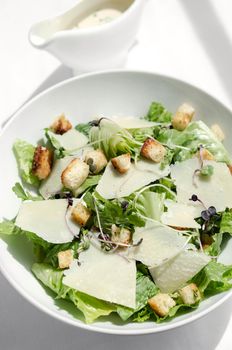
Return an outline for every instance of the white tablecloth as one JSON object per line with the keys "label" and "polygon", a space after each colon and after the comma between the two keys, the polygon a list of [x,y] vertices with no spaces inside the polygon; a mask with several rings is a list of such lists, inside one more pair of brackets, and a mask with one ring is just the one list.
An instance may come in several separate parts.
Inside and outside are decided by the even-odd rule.
{"label": "white tablecloth", "polygon": [[[127,64],[127,68],[133,69],[145,69],[170,75],[187,81],[202,88],[218,98],[228,106],[232,108],[232,82],[231,73],[232,51],[232,27],[231,22],[232,4],[231,0],[147,0],[147,6],[144,12],[137,43],[130,53]],[[36,309],[15,292],[5,279],[0,275],[0,350],[37,350],[41,349],[72,350],[108,349],[112,350],[167,349],[229,350],[232,346],[232,322],[231,317],[232,299],[202,319],[184,327],[166,333],[147,336],[131,337],[110,336],[86,332],[64,324],[49,317]],[[62,11],[73,4],[76,0],[0,0],[0,93],[1,99],[0,124],[29,98],[57,82],[72,76],[70,70],[62,66],[56,59],[45,52],[36,50],[30,46],[27,40],[27,33],[30,26],[35,21]]]}

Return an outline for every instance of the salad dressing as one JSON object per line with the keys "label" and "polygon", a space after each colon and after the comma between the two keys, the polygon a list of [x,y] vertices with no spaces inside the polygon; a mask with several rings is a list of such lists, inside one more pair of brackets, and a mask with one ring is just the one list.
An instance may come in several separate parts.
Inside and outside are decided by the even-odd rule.
{"label": "salad dressing", "polygon": [[100,26],[103,24],[108,23],[119,17],[122,13],[122,11],[112,8],[106,8],[98,10],[97,10],[85,17],[75,25],[74,24],[73,29],[79,29]]}

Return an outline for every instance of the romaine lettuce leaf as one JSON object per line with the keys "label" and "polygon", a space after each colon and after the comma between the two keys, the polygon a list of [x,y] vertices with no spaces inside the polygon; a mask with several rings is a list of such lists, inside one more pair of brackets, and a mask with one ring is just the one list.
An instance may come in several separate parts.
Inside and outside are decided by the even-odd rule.
{"label": "romaine lettuce leaf", "polygon": [[222,213],[222,216],[220,226],[220,233],[228,233],[232,235],[232,209],[227,209],[226,211]]}
{"label": "romaine lettuce leaf", "polygon": [[232,282],[231,284],[232,274],[232,265],[227,266],[212,260],[209,264],[202,269],[192,280],[198,287],[204,296],[210,296],[222,292],[226,291],[232,288]]}
{"label": "romaine lettuce leaf", "polygon": [[223,145],[216,137],[211,130],[207,127],[205,123],[201,121],[196,121],[189,124],[187,128],[183,131],[178,131],[174,129],[160,129],[157,138],[160,142],[165,143],[171,147],[174,145],[185,147],[188,149],[180,149],[176,148],[174,158],[175,161],[182,161],[186,159],[191,158],[194,153],[196,153],[200,145],[201,145],[210,151],[214,156],[216,161],[224,162],[231,165],[231,159],[227,151]]}
{"label": "romaine lettuce leaf", "polygon": [[34,146],[22,140],[18,140],[13,144],[13,149],[18,165],[19,174],[24,182],[31,185],[38,186],[40,182],[38,178],[34,175],[32,173],[32,167],[35,148]]}
{"label": "romaine lettuce leaf", "polygon": [[125,129],[121,128],[118,124],[111,120],[104,118],[99,121],[99,126],[93,126],[90,131],[90,142],[94,142],[94,147],[102,150],[107,158],[110,159],[117,156],[125,153],[129,153],[133,155],[139,151],[140,145],[135,140],[131,134]]}
{"label": "romaine lettuce leaf", "polygon": [[55,269],[47,264],[39,264],[37,263],[32,266],[32,270],[35,275],[42,283],[53,291],[57,294],[57,298],[61,298],[72,301],[77,308],[83,313],[86,321],[86,323],[91,323],[101,316],[106,316],[111,313],[116,311],[116,306],[114,305],[85,294],[63,285],[62,281],[63,277],[63,271]]}
{"label": "romaine lettuce leaf", "polygon": [[145,119],[146,119],[153,122],[166,123],[171,123],[172,113],[167,110],[163,105],[157,102],[152,102],[152,103],[146,116],[145,115]]}
{"label": "romaine lettuce leaf", "polygon": [[136,307],[135,309],[131,309],[126,307],[120,306],[117,307],[117,312],[121,318],[125,321],[135,313],[142,309],[147,303],[148,299],[157,294],[158,290],[158,289],[152,280],[147,276],[138,271],[137,273],[136,284]]}
{"label": "romaine lettuce leaf", "polygon": [[80,187],[75,191],[75,195],[76,197],[83,193],[84,192],[88,189],[92,188],[97,185],[101,177],[101,175],[91,175],[93,176],[88,176],[88,177]]}
{"label": "romaine lettuce leaf", "polygon": [[19,199],[26,200],[32,200],[34,201],[41,200],[44,199],[40,196],[35,196],[31,195],[28,191],[25,191],[21,184],[18,182],[16,182],[14,186],[13,185],[12,190],[16,195]]}
{"label": "romaine lettuce leaf", "polygon": [[[141,227],[145,226],[145,221],[140,216],[137,210],[134,206],[133,201],[128,201],[126,200],[121,202],[117,199],[113,200],[107,200],[99,198],[96,202],[96,204],[99,214],[101,220],[101,224],[102,228],[106,231],[111,232],[111,227],[113,224],[133,230],[134,226]],[[88,193],[84,196],[84,200],[88,208],[95,212],[96,210],[93,200],[92,194]],[[98,222],[96,219],[95,224],[98,228]]]}
{"label": "romaine lettuce leaf", "polygon": [[53,245],[50,243],[37,236],[36,234],[31,232],[22,230],[17,226],[15,225],[14,220],[3,220],[0,224],[0,236],[1,234],[8,235],[25,235],[29,241],[30,240],[33,243],[42,247],[47,250],[48,249],[50,249]]}
{"label": "romaine lettuce leaf", "polygon": [[163,193],[159,193],[153,192],[149,190],[145,190],[139,197],[136,203],[136,208],[142,215],[155,220],[160,221],[161,216],[164,210],[164,206],[165,194]]}

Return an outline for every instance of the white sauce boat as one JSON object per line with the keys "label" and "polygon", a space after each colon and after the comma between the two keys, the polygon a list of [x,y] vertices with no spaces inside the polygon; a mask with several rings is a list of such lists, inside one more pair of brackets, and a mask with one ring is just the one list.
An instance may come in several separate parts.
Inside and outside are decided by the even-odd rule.
{"label": "white sauce boat", "polygon": [[37,48],[46,50],[58,58],[65,65],[72,68],[75,74],[104,69],[117,68],[123,66],[127,58],[128,51],[134,44],[143,8],[148,0],[79,0],[76,5],[67,11],[60,15],[34,24],[31,28],[29,34],[29,39],[32,45]]}

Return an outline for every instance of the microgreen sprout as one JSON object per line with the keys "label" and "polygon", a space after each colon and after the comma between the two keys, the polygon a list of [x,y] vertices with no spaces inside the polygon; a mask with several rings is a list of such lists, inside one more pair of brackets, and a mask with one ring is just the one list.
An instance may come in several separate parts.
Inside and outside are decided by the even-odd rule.
{"label": "microgreen sprout", "polygon": [[196,194],[194,194],[190,197],[192,198],[189,198],[190,201],[197,202],[201,203],[203,207],[207,210],[207,209],[205,205],[202,200],[200,200]]}
{"label": "microgreen sprout", "polygon": [[204,157],[203,153],[204,149],[203,145],[201,145],[200,144],[199,149],[200,167],[194,171],[192,181],[194,186],[197,187],[196,180],[195,182],[196,176],[197,175],[199,175],[205,177],[209,177],[213,175],[214,170],[213,166],[208,164],[209,165],[204,165]]}
{"label": "microgreen sprout", "polygon": [[213,206],[211,206],[207,208],[204,203],[200,200],[196,194],[193,194],[191,198],[189,200],[193,201],[194,202],[198,202],[202,204],[204,208],[204,209],[201,213],[201,218],[203,219],[204,223],[204,229],[206,228],[211,218],[217,215],[217,211],[215,207]]}

